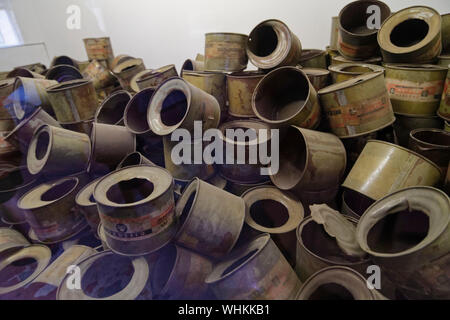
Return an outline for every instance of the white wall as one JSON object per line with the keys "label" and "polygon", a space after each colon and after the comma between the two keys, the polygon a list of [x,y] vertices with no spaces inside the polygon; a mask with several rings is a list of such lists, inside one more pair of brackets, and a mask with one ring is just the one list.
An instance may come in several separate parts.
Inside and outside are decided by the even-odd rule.
{"label": "white wall", "polygon": [[[284,21],[299,38],[304,48],[324,48],[329,42],[331,23],[331,17],[337,14],[350,0],[11,0],[25,42],[45,42],[50,57],[63,54],[69,55],[80,60],[87,60],[82,40],[86,37],[111,36],[115,55],[124,53],[143,58],[148,68],[154,68],[174,62],[179,68],[184,59],[193,57],[204,50],[204,33],[218,31],[249,33],[255,25],[265,19],[276,18]],[[385,0],[393,12],[412,5],[426,5],[434,8],[441,13],[450,13],[450,0]],[[66,10],[68,6],[74,4],[81,7],[81,30],[69,30],[66,26],[67,15]]]}

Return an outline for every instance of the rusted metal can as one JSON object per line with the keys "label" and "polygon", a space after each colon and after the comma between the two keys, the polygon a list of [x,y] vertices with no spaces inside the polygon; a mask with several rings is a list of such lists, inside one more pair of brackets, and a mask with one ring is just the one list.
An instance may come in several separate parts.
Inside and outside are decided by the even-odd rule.
{"label": "rusted metal can", "polygon": [[257,71],[246,71],[242,72],[237,72],[226,75],[227,81],[227,96],[229,104],[228,109],[228,113],[234,117],[245,118],[256,117],[256,116],[252,108],[252,97],[256,87],[260,80],[264,77],[264,73]]}
{"label": "rusted metal can", "polygon": [[400,145],[404,147],[408,147],[409,141],[410,132],[417,128],[436,128],[443,129],[443,120],[436,116],[423,117],[421,116],[416,116],[396,115],[396,120],[393,126]]}
{"label": "rusted metal can", "polygon": [[136,138],[134,134],[128,131],[125,127],[98,123],[94,123],[93,126],[91,135],[92,151],[89,168],[89,172],[104,173],[108,173],[115,170],[117,166],[122,160],[124,157],[132,152],[136,151]]}
{"label": "rusted metal can", "polygon": [[11,169],[5,172],[0,179],[0,201],[1,217],[3,221],[9,224],[20,224],[25,222],[25,214],[23,210],[17,207],[17,202],[23,195],[36,186],[38,180],[28,172],[25,166],[24,166]]}
{"label": "rusted metal can", "polygon": [[[31,245],[13,253],[14,254],[9,255],[0,261],[0,271],[4,273],[6,271],[10,278],[6,283],[7,286],[0,285],[0,299],[4,299],[5,295],[11,293],[24,287],[31,282],[49,265],[51,258],[51,252],[48,247],[41,245]],[[7,271],[8,267],[14,266],[17,261],[19,265],[11,271]],[[8,286],[8,282],[13,284]]]}
{"label": "rusted metal can", "polygon": [[153,253],[171,241],[177,229],[177,224],[174,207],[173,178],[165,169],[153,166],[133,166],[116,171],[104,177],[98,183],[94,190],[94,197],[97,203],[98,209],[105,233],[107,244],[114,252],[121,255],[136,256]]}
{"label": "rusted metal can", "polygon": [[357,220],[362,216],[369,206],[373,204],[375,201],[357,192],[350,190],[344,190],[342,194],[342,202],[341,213],[345,215],[349,216]]}
{"label": "rusted metal can", "polygon": [[204,61],[200,61],[189,59],[187,59],[183,64],[181,69],[180,76],[183,77],[183,72],[186,71],[204,71],[205,69]]}
{"label": "rusted metal can", "polygon": [[395,119],[385,82],[383,72],[378,72],[361,75],[346,81],[323,88],[319,92],[320,101],[329,122],[332,132],[341,138],[349,138],[364,135],[384,128],[392,124]]}
{"label": "rusted metal can", "polygon": [[447,68],[450,63],[450,55],[440,55],[442,56],[438,56],[438,60],[437,65]]}
{"label": "rusted metal can", "polygon": [[112,73],[106,68],[96,60],[92,60],[82,73],[85,79],[92,80],[94,85],[95,89],[99,89],[108,87],[114,84],[116,79]]}
{"label": "rusted metal can", "polygon": [[126,107],[124,113],[124,123],[127,129],[131,132],[137,135],[150,134],[151,130],[149,124],[147,120],[148,109],[152,100],[155,90],[152,88],[148,88],[142,90],[131,98]]}
{"label": "rusted metal can", "polygon": [[331,23],[330,42],[329,49],[335,51],[339,50],[338,49],[338,45],[339,27],[339,17],[337,16],[333,16],[332,19]]}
{"label": "rusted metal can", "polygon": [[372,256],[372,260],[381,267],[387,277],[393,280],[407,299],[449,299],[450,293],[448,270],[450,246],[449,240],[450,228],[450,199],[444,192],[430,187],[416,186],[392,193],[373,204],[360,219],[356,232],[356,237],[361,248]]}
{"label": "rusted metal can", "polygon": [[53,80],[27,78],[17,77],[14,84],[13,105],[16,118],[20,120],[34,112],[37,107],[41,107],[52,116],[54,113],[46,91],[46,88],[58,84],[58,82]]}
{"label": "rusted metal can", "polygon": [[209,71],[228,72],[241,71],[247,68],[248,59],[246,51],[246,47],[248,36],[243,34],[233,33],[207,33],[205,36],[205,59],[204,64],[205,70]]}
{"label": "rusted metal can", "polygon": [[72,122],[93,119],[98,106],[98,101],[93,82],[86,80],[75,80],[52,86],[47,89],[48,98],[53,108],[57,120],[61,122]]}
{"label": "rusted metal can", "polygon": [[[165,168],[168,170],[177,182],[182,182],[189,183],[195,176],[203,180],[207,180],[217,173],[213,164],[208,164],[203,161],[197,164],[195,162],[195,156],[196,150],[203,150],[206,144],[203,140],[200,139],[187,141],[172,141],[170,136],[163,137],[164,155]],[[185,150],[189,150],[190,155],[188,163],[174,163],[172,155],[173,151],[176,146],[181,147]],[[185,160],[186,155],[180,159]]]}
{"label": "rusted metal can", "polygon": [[410,150],[387,142],[375,140],[369,140],[361,154],[343,184],[344,187],[360,193],[374,200],[377,200],[397,190],[413,186],[431,186],[436,184],[440,181],[442,174],[440,168],[434,163],[422,156]]}
{"label": "rusted metal can", "polygon": [[210,275],[206,278],[206,283],[210,285],[217,298],[223,300],[293,300],[300,288],[301,284],[296,274],[268,234],[264,234],[257,237],[253,240],[236,249],[226,260],[217,264]]}
{"label": "rusted metal can", "polygon": [[74,59],[68,56],[62,55],[60,56],[58,56],[54,57],[50,65],[50,68],[60,65],[67,65],[75,67],[77,69],[79,69],[78,62]]}
{"label": "rusted metal can", "polygon": [[374,300],[387,300],[384,296],[376,290],[372,290],[368,288],[367,281],[360,273],[350,268],[343,266],[332,266],[320,270],[313,274],[303,285],[297,296],[297,300]]}
{"label": "rusted metal can", "polygon": [[88,119],[90,120],[85,120],[70,122],[60,122],[60,125],[65,129],[76,132],[85,134],[89,136],[90,136],[92,131],[93,125],[95,120],[93,119]]}
{"label": "rusted metal can", "polygon": [[299,199],[303,205],[305,209],[305,217],[311,214],[310,210],[310,206],[316,204],[326,204],[333,208],[337,208],[336,202],[336,198],[339,191],[339,184],[325,189],[317,191],[312,191],[302,188],[298,190],[294,190],[296,195]]}
{"label": "rusted metal can", "polygon": [[26,220],[40,242],[47,244],[56,243],[63,241],[73,236],[83,230],[86,226],[86,221],[81,213],[76,207],[75,198],[79,184],[79,179],[75,177],[69,177],[41,184],[22,196],[18,201],[17,205],[20,209],[25,210],[25,214]]}
{"label": "rusted metal can", "polygon": [[22,248],[27,246],[30,245],[29,241],[19,232],[11,228],[0,227],[0,255],[10,249]]}
{"label": "rusted metal can", "polygon": [[300,58],[298,62],[302,67],[309,68],[316,68],[327,69],[328,65],[327,59],[328,61],[327,53],[326,51],[315,49],[303,49]]}
{"label": "rusted metal can", "polygon": [[133,76],[134,77],[130,80],[130,84],[129,84],[132,93],[138,93],[140,90],[139,85],[138,87],[137,80],[139,79],[143,76],[147,76],[151,74],[154,71],[151,69],[147,69],[142,71],[141,71]]}
{"label": "rusted metal can", "polygon": [[45,79],[50,80],[54,80],[60,83],[76,80],[83,79],[83,76],[80,71],[76,68],[72,66],[68,65],[58,65],[49,69],[46,73]]}
{"label": "rusted metal can", "polygon": [[418,153],[430,160],[441,168],[442,173],[445,175],[450,161],[450,133],[440,129],[416,129],[410,132],[409,149]]}
{"label": "rusted metal can", "polygon": [[450,64],[448,69],[447,78],[446,76],[445,84],[442,95],[440,106],[438,110],[437,114],[446,121],[450,121]]}
{"label": "rusted metal can", "polygon": [[155,164],[144,156],[139,152],[133,152],[125,156],[122,160],[117,167],[117,170],[128,167],[132,166],[141,165],[148,165],[155,166]]}
{"label": "rusted metal can", "polygon": [[271,19],[262,22],[255,27],[251,32],[248,38],[247,45],[247,54],[252,64],[261,69],[268,70],[284,66],[293,66],[297,64],[301,56],[302,48],[300,41],[295,34],[291,32],[287,25],[278,20]]}
{"label": "rusted metal can", "polygon": [[343,64],[335,65],[331,65],[329,68],[332,77],[333,83],[339,83],[350,79],[365,73],[380,72],[384,72],[384,68],[380,66],[376,65],[355,63],[345,63]]}
{"label": "rusted metal can", "polygon": [[366,64],[381,65],[382,61],[382,58],[377,56],[377,57],[368,58],[368,59],[359,60],[355,61],[355,60],[348,59],[340,55],[335,55],[337,56],[330,56],[331,58],[331,65],[337,65],[347,63],[359,63]]}
{"label": "rusted metal can", "polygon": [[[270,127],[266,124],[262,122],[253,120],[238,120],[224,123],[219,129],[221,131],[222,145],[226,151],[224,155],[223,164],[219,164],[220,173],[226,180],[238,183],[254,184],[269,180],[269,176],[261,174],[261,169],[267,165],[262,164],[257,153],[261,149],[263,144],[269,151],[271,142],[271,134]],[[234,133],[239,132],[240,129],[245,136],[245,141],[237,139]],[[265,136],[261,136],[262,131],[265,131]],[[232,130],[231,136],[226,132]]]}
{"label": "rusted metal can", "polygon": [[89,137],[85,134],[79,133],[72,131],[47,125],[43,125],[36,130],[31,141],[27,156],[27,164],[29,172],[34,175],[38,174],[66,176],[86,170],[91,154],[91,143]]}
{"label": "rusted metal can", "polygon": [[315,89],[317,91],[329,85],[330,77],[330,71],[326,70],[327,69],[313,68],[303,68],[302,70],[307,76],[309,80]]}
{"label": "rusted metal can", "polygon": [[447,68],[431,65],[389,64],[385,64],[385,81],[390,97],[394,112],[403,115],[409,115],[430,116],[435,115],[441,100],[445,80],[447,72]]}
{"label": "rusted metal can", "polygon": [[268,186],[264,186],[247,190],[242,196],[246,204],[245,222],[249,227],[258,232],[270,234],[272,239],[292,266],[295,266],[296,256],[296,230],[304,216],[304,209],[301,202],[297,198],[291,194],[283,192],[274,187]]}
{"label": "rusted metal can", "polygon": [[152,283],[152,287],[154,294],[154,299],[161,300],[181,300],[179,299],[193,300],[206,299],[211,298],[211,294],[208,284],[205,283],[205,279],[211,272],[213,268],[212,262],[208,259],[200,255],[173,244],[170,244],[160,250],[160,255],[156,262],[151,275]]}
{"label": "rusted metal can", "polygon": [[87,38],[83,40],[88,58],[90,61],[95,60],[102,60],[106,61],[110,65],[114,59],[114,56],[112,47],[111,42],[109,37],[103,37],[101,38]]}
{"label": "rusted metal can", "polygon": [[169,135],[175,130],[179,128],[187,129],[188,131],[193,132],[195,121],[203,121],[203,131],[213,128],[218,128],[220,121],[220,106],[216,99],[211,95],[194,86],[181,78],[171,78],[162,83],[155,92],[149,105],[147,117],[148,123],[152,131],[156,134],[162,136]]}
{"label": "rusted metal can", "polygon": [[293,126],[289,128],[284,140],[280,142],[280,167],[277,173],[271,176],[272,181],[280,190],[290,190],[297,193],[303,190],[312,191],[319,191],[339,185],[344,173],[346,165],[346,152],[343,144],[337,137],[331,134],[296,127]]}
{"label": "rusted metal can", "polygon": [[112,70],[118,65],[128,60],[130,60],[135,59],[135,58],[125,54],[121,54],[121,55],[116,56],[110,64],[109,67],[110,70]]}
{"label": "rusted metal can", "polygon": [[8,73],[7,78],[14,78],[19,77],[30,78],[34,78],[43,79],[46,78],[42,75],[38,73],[36,73],[30,70],[25,68],[17,67]]}
{"label": "rusted metal can", "polygon": [[50,125],[54,127],[61,127],[59,123],[51,116],[40,107],[39,107],[28,117],[23,119],[5,138],[5,141],[11,144],[20,149],[23,154],[26,154],[34,133],[37,128],[45,124]]}
{"label": "rusted metal can", "polygon": [[117,77],[123,89],[128,91],[132,90],[130,85],[132,80],[134,76],[140,72],[145,70],[146,68],[142,59],[131,59],[123,62],[119,64],[112,70],[113,74]]}
{"label": "rusted metal can", "polygon": [[181,77],[191,84],[200,89],[215,97],[221,109],[221,113],[225,115],[227,112],[227,84],[226,80],[227,74],[220,72],[215,72],[205,71],[201,72],[197,71],[185,71]]}
{"label": "rusted metal can", "polygon": [[[176,212],[181,226],[175,238],[177,243],[206,256],[214,258],[221,258],[228,254],[233,248],[237,241],[244,223],[245,213],[245,203],[243,199],[229,193],[205,182],[195,177],[186,188],[176,206]],[[218,202],[227,204],[223,206],[217,206]]]}
{"label": "rusted metal can", "polygon": [[313,129],[319,125],[321,116],[321,111],[316,91],[308,79],[307,75],[301,70],[295,67],[282,67],[272,71],[264,76],[257,86],[252,97],[252,107],[254,112],[258,118],[274,127],[285,127],[291,125],[297,125],[304,128]]}
{"label": "rusted metal can", "polygon": [[100,224],[100,219],[98,211],[97,204],[93,195],[95,188],[102,177],[91,182],[83,187],[78,193],[75,198],[76,204],[81,212],[84,216],[88,224],[94,232],[97,232]]}
{"label": "rusted metal can", "polygon": [[[69,289],[68,281],[72,281],[69,273],[65,276],[58,289],[57,296],[57,300],[151,300],[153,296],[151,287],[150,274],[150,266],[145,257],[132,258],[115,254],[111,251],[107,250],[88,257],[76,265],[80,268],[81,284],[81,289]],[[111,287],[111,279],[118,285]]]}
{"label": "rusted metal can", "polygon": [[178,77],[178,73],[175,67],[176,66],[172,64],[154,70],[150,70],[146,73],[142,74],[135,80],[137,85],[138,89],[141,90],[148,88],[156,89],[159,85],[163,83],[164,81],[173,77]]}
{"label": "rusted metal can", "polygon": [[433,62],[441,52],[442,48],[441,27],[441,16],[437,11],[429,7],[423,6],[413,6],[397,11],[385,20],[378,33],[378,42],[380,46],[384,62],[389,63],[411,63],[420,64]]}
{"label": "rusted metal can", "polygon": [[378,53],[377,34],[379,29],[371,27],[369,23],[370,17],[373,13],[370,8],[374,6],[378,8],[377,12],[380,23],[384,21],[391,15],[390,8],[383,2],[375,0],[361,0],[351,2],[343,8],[339,14],[338,52],[342,55],[350,59],[361,60],[373,57]]}
{"label": "rusted metal can", "polygon": [[[357,257],[346,254],[338,245],[337,241],[327,233],[323,226],[316,223],[312,217],[306,217],[297,228],[297,239],[296,272],[302,283],[319,270],[332,266],[346,266],[353,269],[362,274],[366,273],[367,267],[371,264],[368,256],[362,257]],[[346,218],[356,226],[357,220],[347,216]]]}
{"label": "rusted metal can", "polygon": [[125,109],[132,97],[130,93],[124,90],[120,90],[113,93],[106,98],[97,110],[95,116],[95,123],[103,123],[113,125],[124,125],[123,121]]}

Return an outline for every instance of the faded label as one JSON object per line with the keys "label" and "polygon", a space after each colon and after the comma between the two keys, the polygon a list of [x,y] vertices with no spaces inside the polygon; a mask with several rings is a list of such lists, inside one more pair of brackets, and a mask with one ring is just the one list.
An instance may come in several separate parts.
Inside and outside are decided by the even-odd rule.
{"label": "faded label", "polygon": [[399,80],[390,78],[386,78],[386,85],[391,99],[411,101],[418,102],[433,102],[440,101],[444,86],[444,82],[441,80],[419,83],[406,80]]}

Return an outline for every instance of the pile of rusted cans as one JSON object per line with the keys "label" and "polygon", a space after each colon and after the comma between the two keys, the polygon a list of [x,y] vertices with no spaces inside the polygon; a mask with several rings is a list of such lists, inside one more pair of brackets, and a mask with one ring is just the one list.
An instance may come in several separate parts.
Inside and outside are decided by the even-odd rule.
{"label": "pile of rusted cans", "polygon": [[40,63],[16,68],[0,79],[0,299],[85,299],[152,299],[291,300],[344,299],[367,300],[392,299],[450,299],[450,127],[450,14],[442,15],[427,6],[414,6],[393,13],[382,1],[362,0],[349,3],[332,21],[331,40],[326,50],[303,49],[299,38],[282,20],[263,20],[248,35],[232,33],[206,33],[204,54],[185,61],[179,73],[173,64],[149,70],[142,59],[124,55],[114,56],[110,38],[84,39],[88,61],[81,62],[66,56],[55,57],[48,69]]}

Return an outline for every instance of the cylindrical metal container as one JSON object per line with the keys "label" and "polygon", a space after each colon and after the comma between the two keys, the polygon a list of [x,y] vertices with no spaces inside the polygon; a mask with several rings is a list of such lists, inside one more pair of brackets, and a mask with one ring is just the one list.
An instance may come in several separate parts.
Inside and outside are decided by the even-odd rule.
{"label": "cylindrical metal container", "polygon": [[366,64],[381,65],[382,61],[382,58],[380,57],[374,57],[362,60],[357,60],[357,61],[349,59],[346,58],[340,55],[335,55],[337,56],[331,56],[331,65],[337,65],[347,63],[357,63]]}
{"label": "cylindrical metal container", "polygon": [[411,63],[416,64],[433,62],[440,53],[442,48],[441,29],[441,16],[437,11],[429,7],[423,6],[413,6],[397,11],[385,20],[378,33],[378,42],[380,47],[384,62],[389,63]]}
{"label": "cylindrical metal container", "polygon": [[439,166],[444,176],[445,176],[450,160],[450,133],[440,129],[417,129],[410,132],[409,149],[420,154]]}
{"label": "cylindrical metal container", "polygon": [[91,135],[92,151],[92,155],[90,160],[89,171],[99,173],[108,173],[115,170],[117,166],[123,159],[127,155],[136,151],[136,138],[134,134],[128,131],[125,127],[98,123],[94,123],[93,126]]}
{"label": "cylindrical metal container", "polygon": [[412,186],[431,186],[436,184],[440,181],[442,174],[438,166],[424,157],[412,151],[396,145],[382,141],[374,140],[369,140],[343,184],[344,187],[360,193],[374,200],[377,200],[395,191]]}
{"label": "cylindrical metal container", "polygon": [[308,79],[307,75],[301,70],[295,67],[281,67],[270,72],[259,82],[254,92],[252,99],[252,107],[254,112],[258,118],[272,126],[277,127],[296,125],[310,129],[314,129],[319,125],[321,113],[320,107],[316,91]]}
{"label": "cylindrical metal container", "polygon": [[50,65],[50,67],[52,67],[60,65],[67,65],[75,67],[77,69],[79,69],[79,66],[77,61],[69,56],[62,55],[60,56],[55,56],[52,61]]}
{"label": "cylindrical metal container", "polygon": [[29,147],[27,157],[27,166],[31,174],[39,174],[67,176],[67,175],[80,172],[86,170],[91,154],[91,144],[89,136],[85,134],[79,133],[72,131],[47,125],[43,125],[36,130]]}
{"label": "cylindrical metal container", "polygon": [[406,115],[431,116],[435,115],[440,103],[447,71],[449,69],[433,65],[385,64],[385,81],[390,97],[394,112],[399,114]]}
{"label": "cylindrical metal container", "polygon": [[130,83],[134,76],[140,72],[145,70],[146,68],[142,59],[131,59],[123,62],[117,65],[112,71],[115,76],[119,79],[120,84],[124,90],[131,91]]}
{"label": "cylindrical metal container", "polygon": [[75,80],[49,87],[47,90],[48,97],[58,121],[63,122],[73,122],[93,119],[95,115],[98,105],[98,101],[95,89],[92,81],[84,80]]}
{"label": "cylindrical metal container", "polygon": [[372,260],[381,267],[387,277],[393,280],[407,299],[450,299],[450,288],[448,284],[448,270],[450,246],[450,199],[445,193],[437,189],[421,186],[423,187],[413,187],[392,193],[373,204],[360,219],[356,233],[357,239],[361,248],[372,256]]}
{"label": "cylindrical metal container", "polygon": [[292,300],[300,288],[301,284],[296,274],[268,234],[263,234],[235,250],[226,260],[217,264],[210,275],[206,278],[206,283],[210,285],[217,298],[223,300]]}
{"label": "cylindrical metal container", "polygon": [[391,14],[390,8],[383,2],[375,0],[360,0],[351,2],[342,9],[339,16],[338,52],[342,55],[350,59],[359,60],[370,58],[376,55],[378,51],[377,35],[379,26],[374,26],[370,24],[370,17],[375,13],[370,9],[375,6],[379,9],[376,12],[379,22],[384,22]]}
{"label": "cylindrical metal container", "polygon": [[141,165],[148,165],[155,166],[155,164],[140,153],[138,152],[135,152],[131,153],[126,156],[122,160],[117,167],[117,170],[128,167],[132,166]]}
{"label": "cylindrical metal container", "polygon": [[339,18],[338,16],[334,16],[332,17],[331,28],[331,32],[329,49],[335,51],[339,50],[338,49],[338,45],[339,27]]}
{"label": "cylindrical metal container", "polygon": [[450,122],[450,64],[448,70],[447,77],[446,76],[445,84],[442,95],[440,106],[437,113],[438,115],[439,116],[445,120]]}
{"label": "cylindrical metal container", "polygon": [[303,68],[302,70],[307,76],[309,80],[315,89],[317,91],[329,85],[330,77],[330,71],[326,70],[327,69],[313,68]]}
{"label": "cylindrical metal container", "polygon": [[205,66],[203,61],[198,61],[190,59],[187,59],[183,64],[181,70],[180,75],[182,78],[184,71],[203,71],[205,70]]}
{"label": "cylindrical metal container", "polygon": [[205,70],[210,71],[229,72],[245,70],[247,67],[248,59],[246,51],[246,44],[248,39],[248,35],[233,33],[207,33],[205,36],[205,60],[204,64]]}
{"label": "cylindrical metal container", "polygon": [[[269,180],[269,176],[262,173],[262,169],[267,165],[262,163],[259,154],[264,147],[267,151],[271,149],[271,131],[269,126],[263,122],[252,120],[238,120],[224,123],[220,128],[223,148],[224,147],[223,164],[218,164],[221,174],[226,180],[237,183],[254,184]],[[232,130],[229,135],[228,130]]]}
{"label": "cylindrical metal container", "polygon": [[145,73],[141,75],[135,80],[137,85],[138,89],[141,90],[148,88],[156,89],[159,85],[163,83],[164,81],[173,77],[178,77],[178,73],[175,67],[176,66],[172,64],[154,70],[150,70]]}
{"label": "cylindrical metal container", "polygon": [[319,191],[339,185],[344,173],[346,166],[346,152],[343,144],[337,137],[331,134],[299,128],[294,126],[288,129],[285,139],[280,142],[280,167],[277,173],[271,176],[272,181],[280,190],[291,190],[297,192],[304,190],[313,191]]}
{"label": "cylindrical metal container", "polygon": [[[186,188],[176,206],[176,210],[181,226],[175,238],[177,243],[202,254],[209,257],[218,258],[222,258],[230,252],[236,243],[240,234],[244,222],[245,214],[245,203],[243,199],[229,193],[205,182],[195,177]],[[225,205],[217,206],[218,202]]]}
{"label": "cylindrical metal container", "polygon": [[120,90],[113,93],[107,97],[96,111],[95,120],[96,123],[103,123],[113,125],[122,125],[125,123],[123,121],[125,109],[132,97],[130,93],[124,90]]}
{"label": "cylindrical metal container", "polygon": [[181,78],[171,78],[162,83],[155,92],[149,105],[147,117],[148,123],[152,131],[156,134],[162,136],[169,135],[175,130],[179,128],[187,129],[188,131],[193,132],[195,121],[203,121],[203,131],[213,128],[217,128],[220,122],[220,106],[216,99],[211,95],[194,86]]}
{"label": "cylindrical metal container", "polygon": [[[177,142],[179,141],[171,141],[170,135],[163,138],[165,168],[171,173],[175,180],[187,183],[195,177],[197,177],[203,180],[207,180],[216,174],[215,168],[213,164],[208,164],[203,161],[197,164],[195,162],[196,157],[195,155],[199,150],[201,154],[207,143],[201,139]],[[175,162],[173,156],[176,156],[180,158],[181,163]],[[183,150],[183,156],[181,156],[181,150]],[[190,153],[188,155],[184,153],[184,152]]]}
{"label": "cylindrical metal container", "polygon": [[385,84],[384,76],[382,72],[375,72],[361,75],[346,81],[329,86],[320,90],[319,93],[320,100],[332,131],[336,135],[341,138],[349,138],[361,136],[384,128],[392,124],[396,120]]}
{"label": "cylindrical metal container", "polygon": [[101,178],[99,178],[88,184],[81,189],[76,196],[75,201],[79,209],[84,216],[87,222],[93,231],[97,233],[100,223],[100,219],[98,211],[97,204],[93,195],[94,190]]}
{"label": "cylindrical metal container", "polygon": [[26,78],[38,78],[43,79],[46,78],[42,75],[38,73],[36,73],[26,68],[18,67],[8,73],[7,78],[25,77]]}
{"label": "cylindrical metal container", "polygon": [[128,55],[122,54],[117,56],[116,56],[110,64],[109,67],[110,70],[112,70],[118,65],[128,60],[131,60],[135,58]]}
{"label": "cylindrical metal container", "polygon": [[90,119],[88,120],[84,120],[72,122],[60,122],[60,125],[65,129],[76,132],[85,134],[89,136],[90,136],[92,131],[93,125],[95,120],[94,119]]}
{"label": "cylindrical metal container", "polygon": [[51,116],[40,107],[39,107],[28,117],[23,119],[5,138],[5,142],[6,141],[11,144],[20,149],[23,154],[26,154],[34,133],[36,129],[41,126],[46,124],[55,127],[61,127],[59,123]]}
{"label": "cylindrical metal container", "polygon": [[155,265],[151,275],[154,299],[161,300],[198,300],[211,298],[211,294],[208,286],[205,282],[205,278],[210,274],[213,268],[212,262],[208,259],[200,255],[173,244],[169,244],[158,252],[160,255]]}
{"label": "cylindrical metal container", "polygon": [[0,255],[10,249],[13,249],[26,247],[30,244],[28,240],[19,232],[11,228],[0,227]]}
{"label": "cylindrical metal container", "polygon": [[148,110],[155,92],[155,89],[151,88],[147,88],[142,90],[131,98],[126,107],[124,113],[124,123],[127,129],[132,133],[139,135],[146,134],[150,134],[151,130],[147,118]]}
{"label": "cylindrical metal container", "polygon": [[436,116],[425,117],[417,116],[396,115],[396,121],[393,126],[400,145],[404,147],[408,147],[409,141],[410,132],[415,129],[420,128],[432,128],[443,129],[443,120]]}
{"label": "cylindrical metal container", "polygon": [[447,68],[450,63],[450,55],[440,55],[442,56],[438,56],[438,60],[437,65]]}
{"label": "cylindrical metal container", "polygon": [[20,224],[25,222],[25,212],[17,206],[17,202],[23,195],[36,186],[38,180],[30,174],[25,166],[22,167],[17,167],[4,172],[0,179],[0,208],[1,212],[0,215],[3,221],[9,224]]}
{"label": "cylindrical metal container", "polygon": [[[306,217],[298,227],[296,235],[297,239],[296,272],[300,280],[303,282],[316,272],[327,267],[340,265],[349,267],[362,274],[366,274],[367,267],[371,264],[369,260],[368,256],[362,257],[357,257],[346,254],[339,246],[336,240],[328,234],[323,225],[317,224],[312,217]],[[357,220],[350,217],[345,217],[356,226]]]}
{"label": "cylindrical metal container", "polygon": [[144,77],[146,77],[152,74],[154,70],[150,69],[146,69],[146,70],[141,71],[135,75],[133,77],[130,81],[130,86],[132,94],[133,93],[138,93],[140,90],[139,85],[138,87],[137,80],[139,79],[143,76]]}
{"label": "cylindrical metal container", "polygon": [[328,65],[327,58],[327,52],[322,50],[314,49],[303,49],[300,58],[297,63],[306,68],[316,68],[327,69]]}
{"label": "cylindrical metal container", "polygon": [[173,178],[165,169],[152,166],[133,166],[116,171],[106,176],[99,181],[94,191],[94,198],[97,203],[101,221],[105,231],[106,241],[108,245],[114,252],[122,255],[135,256],[148,254],[156,251],[172,240],[177,228],[177,223],[174,212]]}
{"label": "cylindrical metal container", "polygon": [[254,188],[262,186],[269,186],[273,185],[271,181],[266,181],[261,183],[255,184],[244,184],[234,183],[226,180],[226,185],[224,189],[229,192],[235,195],[240,196],[247,191]]}
{"label": "cylindrical metal container", "polygon": [[106,68],[96,60],[93,60],[85,69],[82,74],[87,79],[92,80],[94,85],[95,89],[99,89],[108,87],[114,84],[116,79],[108,69]]}
{"label": "cylindrical metal container", "polygon": [[20,209],[25,210],[25,216],[28,223],[33,230],[40,242],[48,244],[61,242],[73,236],[83,230],[86,226],[86,221],[80,211],[76,208],[75,197],[78,191],[79,183],[79,179],[75,177],[70,177],[42,184],[27,193],[19,199],[17,205]]}
{"label": "cylindrical metal container", "polygon": [[301,202],[291,194],[282,192],[275,187],[267,186],[263,186],[247,190],[242,196],[246,204],[245,222],[252,229],[262,233],[269,233],[272,239],[292,266],[295,266],[296,256],[296,230],[304,216],[304,209]]}
{"label": "cylindrical metal container", "polygon": [[[151,300],[153,296],[151,287],[150,276],[150,266],[145,257],[134,258],[117,255],[108,250],[90,256],[78,264],[80,269],[81,283],[81,289],[71,289],[67,282],[72,281],[68,273],[61,283],[58,289],[57,296],[57,300]],[[111,286],[113,280],[115,285]]]}
{"label": "cylindrical metal container", "polygon": [[46,73],[46,74],[45,78],[49,80],[54,80],[60,83],[77,80],[82,79],[83,79],[83,76],[78,69],[72,66],[68,65],[58,65],[49,69]]}
{"label": "cylindrical metal container", "polygon": [[361,274],[350,268],[343,266],[332,266],[318,271],[306,280],[298,294],[296,299],[299,300],[387,300],[384,296],[375,289],[372,290],[368,288],[367,281]]}
{"label": "cylindrical metal container", "polygon": [[14,84],[13,104],[15,116],[20,120],[34,112],[37,107],[41,107],[52,116],[54,113],[46,91],[46,88],[58,84],[58,82],[53,80],[27,78],[17,77]]}
{"label": "cylindrical metal container", "polygon": [[247,45],[247,54],[252,64],[261,69],[272,69],[283,66],[292,66],[297,64],[301,56],[302,48],[300,41],[295,34],[291,32],[287,25],[278,20],[271,19],[262,22],[255,27],[251,32],[248,38]]}
{"label": "cylindrical metal container", "polygon": [[376,65],[367,64],[359,63],[345,63],[337,65],[332,65],[328,68],[331,73],[333,83],[339,83],[350,79],[365,73],[380,72],[378,71],[384,72],[384,68],[380,66]]}
{"label": "cylindrical metal container", "polygon": [[373,204],[375,201],[357,192],[350,190],[344,190],[342,194],[342,202],[341,213],[349,216],[357,220],[362,216],[369,206]]}
{"label": "cylindrical metal container", "polygon": [[114,56],[111,41],[109,37],[104,37],[100,38],[89,38],[83,39],[87,55],[89,60],[101,60],[106,61],[109,65],[113,62]]}
{"label": "cylindrical metal container", "polygon": [[202,72],[196,71],[185,71],[182,76],[187,82],[215,97],[221,109],[221,113],[225,115],[227,112],[227,89],[226,74],[221,72],[214,72],[206,71]]}
{"label": "cylindrical metal container", "polygon": [[252,108],[252,97],[256,87],[260,80],[264,77],[264,73],[257,71],[246,71],[242,72],[237,72],[226,75],[227,81],[227,89],[229,106],[228,107],[228,113],[232,116],[240,118],[255,117],[256,116]]}
{"label": "cylindrical metal container", "polygon": [[[51,258],[51,252],[48,247],[41,245],[32,245],[19,250],[0,261],[0,271],[5,278],[9,277],[5,283],[15,283],[6,287],[0,284],[0,299],[3,300],[6,295],[24,287],[31,282],[49,265]],[[18,261],[18,265],[14,264]]]}

